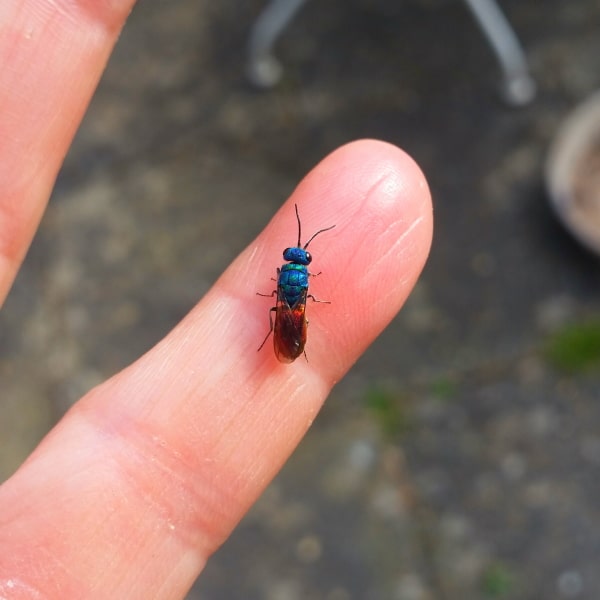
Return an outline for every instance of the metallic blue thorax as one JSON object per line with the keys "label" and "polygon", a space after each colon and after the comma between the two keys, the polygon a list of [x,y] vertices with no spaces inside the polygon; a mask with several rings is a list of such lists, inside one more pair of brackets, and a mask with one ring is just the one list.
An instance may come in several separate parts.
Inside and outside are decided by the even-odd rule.
{"label": "metallic blue thorax", "polygon": [[[294,307],[299,300],[305,301],[308,288],[308,270],[306,264],[310,263],[310,254],[308,260],[305,259],[306,252],[299,248],[287,249],[284,255],[284,259],[295,261],[283,265],[279,271],[278,280],[278,289],[280,296],[284,298],[287,303],[290,307]],[[301,255],[294,251],[299,250],[304,254]]]}

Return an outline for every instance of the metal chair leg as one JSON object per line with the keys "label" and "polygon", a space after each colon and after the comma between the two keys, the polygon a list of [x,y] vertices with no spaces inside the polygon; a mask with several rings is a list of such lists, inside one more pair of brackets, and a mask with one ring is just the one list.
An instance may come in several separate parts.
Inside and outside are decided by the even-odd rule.
{"label": "metal chair leg", "polygon": [[534,98],[536,91],[535,83],[530,74],[525,54],[516,35],[505,16],[500,9],[495,0],[464,0],[485,36],[494,52],[503,73],[503,94],[507,102],[515,106],[520,106],[528,103]]}
{"label": "metal chair leg", "polygon": [[283,69],[273,53],[274,45],[306,0],[273,0],[265,7],[255,22],[250,33],[248,48],[247,76],[254,85],[265,88],[274,86],[280,80]]}
{"label": "metal chair leg", "polygon": [[[516,35],[495,0],[464,0],[486,38],[495,55],[503,74],[503,94],[507,102],[516,106],[527,104],[534,98],[536,90],[535,83],[530,75],[525,54]],[[308,0],[271,0],[258,17],[250,33],[248,49],[247,76],[254,85],[265,88],[274,86],[281,79],[283,68],[274,55],[273,49],[277,41],[302,6]]]}

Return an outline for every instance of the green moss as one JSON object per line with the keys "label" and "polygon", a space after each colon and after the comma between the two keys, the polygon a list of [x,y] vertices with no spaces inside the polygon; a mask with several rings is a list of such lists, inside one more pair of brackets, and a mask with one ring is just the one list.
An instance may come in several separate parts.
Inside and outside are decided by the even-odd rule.
{"label": "green moss", "polygon": [[600,319],[595,319],[569,325],[550,336],[545,345],[544,354],[550,363],[557,368],[571,373],[595,370],[600,370]]}
{"label": "green moss", "polygon": [[412,427],[411,419],[406,407],[406,403],[402,396],[380,387],[376,386],[368,390],[365,397],[365,402],[367,407],[378,420],[383,430],[386,434],[394,436],[408,432]]}
{"label": "green moss", "polygon": [[450,400],[457,395],[458,388],[457,384],[453,379],[447,378],[441,378],[431,384],[431,391],[438,400],[443,401]]}
{"label": "green moss", "polygon": [[488,566],[483,575],[482,584],[483,593],[489,598],[501,598],[512,592],[514,585],[514,578],[508,569],[503,565],[499,563],[495,563]]}

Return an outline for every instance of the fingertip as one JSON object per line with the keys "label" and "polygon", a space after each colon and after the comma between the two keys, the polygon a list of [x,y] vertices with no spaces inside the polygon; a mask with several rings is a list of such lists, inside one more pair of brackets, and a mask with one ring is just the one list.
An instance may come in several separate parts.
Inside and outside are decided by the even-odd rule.
{"label": "fingertip", "polygon": [[290,205],[298,204],[307,233],[334,224],[337,228],[316,239],[312,247],[314,272],[323,271],[323,276],[310,283],[316,297],[331,300],[331,306],[310,306],[310,332],[307,351],[328,381],[337,381],[397,313],[412,289],[426,261],[431,245],[433,224],[431,197],[425,175],[411,156],[393,144],[377,140],[359,140],[344,145],[327,156],[302,181],[283,210],[288,228],[291,220]]}
{"label": "fingertip", "polygon": [[345,144],[326,156],[300,183],[289,202],[298,203],[306,220],[310,219],[317,223],[353,221],[363,227],[368,227],[373,220],[379,220],[381,226],[400,220],[404,222],[418,221],[418,231],[426,255],[431,243],[433,223],[431,195],[425,175],[414,159],[406,152],[397,146],[388,142],[372,139],[362,139]]}

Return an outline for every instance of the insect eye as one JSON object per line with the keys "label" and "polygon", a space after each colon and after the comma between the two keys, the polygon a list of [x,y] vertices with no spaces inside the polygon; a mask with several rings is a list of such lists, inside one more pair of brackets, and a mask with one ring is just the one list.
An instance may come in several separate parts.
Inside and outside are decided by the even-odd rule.
{"label": "insect eye", "polygon": [[306,252],[305,255],[305,259],[307,264],[308,264],[312,261],[312,257],[310,253],[308,252]]}

